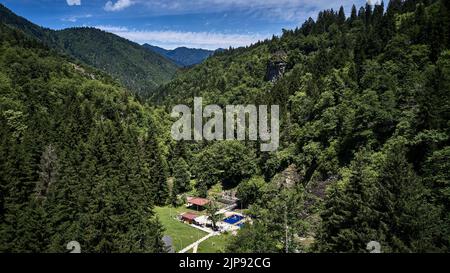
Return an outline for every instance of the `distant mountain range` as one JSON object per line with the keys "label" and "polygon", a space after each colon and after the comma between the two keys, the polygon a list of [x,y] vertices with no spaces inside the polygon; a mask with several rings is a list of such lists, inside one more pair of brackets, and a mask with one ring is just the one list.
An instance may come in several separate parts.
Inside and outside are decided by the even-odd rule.
{"label": "distant mountain range", "polygon": [[132,91],[141,95],[146,96],[150,95],[158,86],[167,82],[172,79],[178,69],[175,63],[155,52],[147,49],[138,44],[110,33],[93,28],[73,28],[57,31],[41,27],[15,14],[7,8],[0,4],[0,22],[17,29],[21,30],[29,36],[42,42],[49,47],[78,60],[85,64],[92,66],[105,72],[118,80],[126,87]]}
{"label": "distant mountain range", "polygon": [[180,47],[172,50],[168,50],[160,47],[147,44],[145,44],[142,46],[152,51],[162,55],[176,63],[177,65],[182,67],[186,67],[198,64],[202,62],[207,58],[212,55],[215,51],[211,50],[200,49],[196,49],[184,47]]}

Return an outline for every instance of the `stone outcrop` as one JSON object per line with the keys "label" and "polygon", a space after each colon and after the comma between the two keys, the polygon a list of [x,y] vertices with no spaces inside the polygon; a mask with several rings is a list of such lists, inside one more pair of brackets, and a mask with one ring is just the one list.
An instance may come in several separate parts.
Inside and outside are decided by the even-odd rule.
{"label": "stone outcrop", "polygon": [[275,53],[274,53],[269,61],[267,66],[266,79],[268,81],[275,82],[281,78],[284,74],[286,72],[287,62],[287,56],[285,52],[283,51],[279,51]]}
{"label": "stone outcrop", "polygon": [[302,177],[299,173],[296,166],[292,164],[282,172],[274,178],[274,180],[278,187],[292,188],[294,186],[298,183],[300,183],[302,179]]}

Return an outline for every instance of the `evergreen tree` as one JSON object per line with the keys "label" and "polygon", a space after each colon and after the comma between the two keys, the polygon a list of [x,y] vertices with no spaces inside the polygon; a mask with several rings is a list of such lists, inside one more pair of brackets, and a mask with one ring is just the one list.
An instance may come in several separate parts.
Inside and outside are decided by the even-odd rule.
{"label": "evergreen tree", "polygon": [[444,251],[448,252],[450,245],[450,174],[448,171],[450,163],[450,147],[443,148],[432,153],[426,161],[423,168],[424,176],[424,183],[427,188],[431,190],[431,194],[433,203],[436,207],[440,208],[440,218],[443,222],[440,231],[441,235],[439,237],[440,242],[437,242],[437,246],[442,248]]}
{"label": "evergreen tree", "polygon": [[180,157],[176,161],[174,165],[174,179],[173,192],[177,194],[185,192],[190,190],[190,178],[189,167],[184,159]]}
{"label": "evergreen tree", "polygon": [[325,207],[321,216],[323,220],[316,244],[316,248],[320,251],[325,252],[366,252],[366,245],[369,241],[381,239],[377,231],[377,220],[379,216],[373,207],[376,193],[374,172],[370,167],[370,162],[368,162],[368,151],[361,151],[356,156],[350,169],[350,176],[342,188],[332,188],[328,194],[325,203]]}
{"label": "evergreen tree", "polygon": [[416,252],[433,251],[434,240],[440,220],[437,216],[437,210],[431,204],[427,203],[427,192],[420,180],[414,172],[411,165],[407,163],[406,156],[406,149],[400,144],[395,144],[387,153],[386,161],[383,167],[380,171],[380,175],[378,179],[378,191],[375,209],[380,213],[380,227],[385,239],[382,243],[383,247],[387,247],[387,252]]}
{"label": "evergreen tree", "polygon": [[147,180],[152,192],[152,199],[156,205],[163,205],[167,202],[169,195],[167,180],[167,166],[164,160],[161,155],[160,149],[154,134],[153,130],[153,126],[151,126],[149,132],[149,136],[147,136],[144,146],[146,151],[146,160],[149,171],[148,175]]}
{"label": "evergreen tree", "polygon": [[349,20],[349,25],[352,26],[353,26],[353,24],[357,19],[357,9],[355,5],[352,5],[351,14],[351,15],[348,20]]}
{"label": "evergreen tree", "polygon": [[343,6],[341,6],[338,13],[338,23],[339,25],[343,25],[344,24],[346,19],[345,12]]}

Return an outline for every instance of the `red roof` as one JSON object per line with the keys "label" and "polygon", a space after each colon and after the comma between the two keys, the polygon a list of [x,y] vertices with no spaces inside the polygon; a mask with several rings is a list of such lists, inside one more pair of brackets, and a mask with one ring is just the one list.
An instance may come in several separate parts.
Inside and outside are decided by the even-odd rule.
{"label": "red roof", "polygon": [[204,206],[209,203],[209,200],[204,198],[200,198],[196,197],[197,198],[193,198],[189,200],[188,199],[188,203],[199,206]]}
{"label": "red roof", "polygon": [[193,220],[199,216],[194,213],[186,212],[181,215],[181,217],[184,218],[182,219]]}

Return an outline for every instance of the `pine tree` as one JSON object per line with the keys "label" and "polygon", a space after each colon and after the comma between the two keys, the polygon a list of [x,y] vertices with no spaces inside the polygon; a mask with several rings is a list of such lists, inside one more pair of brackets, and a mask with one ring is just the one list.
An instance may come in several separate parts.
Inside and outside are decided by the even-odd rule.
{"label": "pine tree", "polygon": [[427,43],[428,41],[428,37],[427,37],[429,29],[428,21],[426,17],[426,13],[425,8],[423,4],[418,4],[415,12],[414,25],[414,41],[417,43]]}
{"label": "pine tree", "polygon": [[348,20],[349,20],[349,25],[352,26],[353,26],[353,24],[357,19],[357,9],[355,5],[353,5],[351,11],[351,15]]}
{"label": "pine tree", "polygon": [[345,22],[346,18],[345,13],[343,6],[341,6],[338,13],[338,23],[341,27]]}
{"label": "pine tree", "polygon": [[372,24],[372,18],[373,14],[372,5],[371,6],[368,2],[366,5],[365,12],[365,16],[364,21],[366,25],[367,26]]}
{"label": "pine tree", "polygon": [[173,191],[178,194],[181,193],[185,192],[190,190],[190,178],[189,167],[186,162],[183,158],[179,158],[175,161],[174,168],[174,180]]}
{"label": "pine tree", "polygon": [[393,37],[396,32],[396,15],[400,13],[402,8],[402,0],[390,0],[386,12],[385,21],[383,25],[384,28],[385,26],[384,36],[383,36],[386,40],[387,41],[391,38]]}
{"label": "pine tree", "polygon": [[381,239],[377,231],[377,212],[373,209],[374,199],[376,192],[374,185],[374,175],[371,169],[367,151],[362,151],[357,154],[351,166],[351,174],[343,189],[335,188],[330,191],[325,202],[325,208],[321,216],[323,221],[316,244],[316,248],[322,252],[366,252],[366,245],[369,241]]}
{"label": "pine tree", "polygon": [[443,222],[440,232],[441,234],[436,246],[442,246],[443,251],[448,251],[450,248],[450,172],[448,171],[450,168],[450,147],[447,146],[432,153],[427,159],[423,167],[424,179],[424,185],[431,190],[432,201],[435,206],[440,208],[440,217]]}
{"label": "pine tree", "polygon": [[169,194],[168,186],[167,181],[167,165],[165,161],[162,157],[159,145],[154,131],[154,127],[150,125],[149,133],[145,141],[146,159],[147,165],[148,163],[149,173],[147,179],[152,192],[152,199],[156,205],[162,205],[166,204]]}
{"label": "pine tree", "polygon": [[384,3],[383,0],[380,4],[376,4],[374,8],[373,15],[373,22],[374,24],[377,28],[380,27],[381,24],[383,19],[384,13]]}
{"label": "pine tree", "polygon": [[377,200],[375,208],[379,212],[380,218],[380,225],[381,231],[384,235],[385,241],[381,242],[388,252],[416,252],[431,251],[433,248],[433,241],[436,237],[437,229],[440,221],[437,216],[437,210],[433,206],[426,202],[427,198],[427,192],[420,180],[414,172],[411,165],[407,162],[406,155],[406,150],[402,144],[395,144],[387,153],[386,161],[383,167],[380,171],[380,175],[378,179],[378,186]]}

